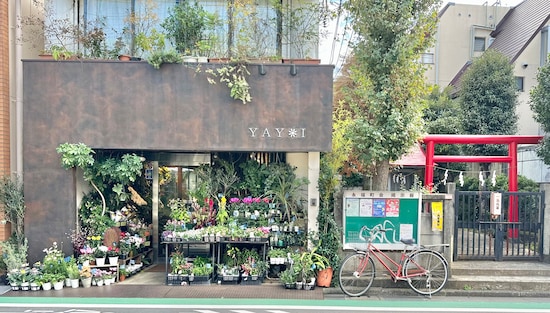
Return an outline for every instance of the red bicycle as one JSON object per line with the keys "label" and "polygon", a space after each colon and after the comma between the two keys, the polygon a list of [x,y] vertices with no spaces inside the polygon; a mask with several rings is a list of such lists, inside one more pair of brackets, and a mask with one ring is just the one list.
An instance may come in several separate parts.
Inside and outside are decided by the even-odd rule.
{"label": "red bicycle", "polygon": [[448,279],[448,262],[441,253],[424,246],[413,246],[415,240],[401,240],[405,247],[398,262],[376,247],[373,243],[373,239],[387,230],[376,227],[371,230],[369,236],[366,240],[362,234],[368,228],[364,226],[360,231],[359,236],[361,240],[367,241],[367,250],[362,250],[354,249],[355,253],[345,258],[340,267],[338,277],[341,290],[346,294],[353,297],[361,296],[366,293],[373,283],[376,273],[374,258],[384,267],[391,277],[394,282],[401,281],[407,281],[410,287],[416,292],[423,295],[431,295],[440,291],[444,286]]}

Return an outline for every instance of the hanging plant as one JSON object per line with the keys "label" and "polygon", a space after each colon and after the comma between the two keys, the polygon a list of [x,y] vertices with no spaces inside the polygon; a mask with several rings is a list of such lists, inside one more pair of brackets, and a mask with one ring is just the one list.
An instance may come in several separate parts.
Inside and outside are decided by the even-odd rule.
{"label": "hanging plant", "polygon": [[[242,101],[243,105],[253,100],[250,94],[250,87],[246,78],[250,73],[247,68],[245,62],[237,62],[215,69],[207,69],[206,72],[210,75],[218,79],[220,83],[224,83],[230,90],[230,95],[233,99]],[[216,79],[211,77],[207,77],[209,84],[216,84]]]}

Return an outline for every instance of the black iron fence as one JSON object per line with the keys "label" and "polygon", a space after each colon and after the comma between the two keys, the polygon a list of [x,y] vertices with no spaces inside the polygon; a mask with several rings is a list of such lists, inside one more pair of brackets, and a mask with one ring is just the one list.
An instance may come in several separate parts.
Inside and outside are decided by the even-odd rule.
{"label": "black iron fence", "polygon": [[542,246],[544,203],[544,192],[502,192],[501,215],[491,214],[491,191],[457,191],[455,197],[455,215],[454,260],[467,259],[483,259],[498,260],[525,259],[542,259]]}

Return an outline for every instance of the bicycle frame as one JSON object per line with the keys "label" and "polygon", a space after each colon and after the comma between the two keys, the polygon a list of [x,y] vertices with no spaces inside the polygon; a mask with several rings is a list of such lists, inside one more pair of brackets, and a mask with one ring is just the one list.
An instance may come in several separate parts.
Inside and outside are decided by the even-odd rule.
{"label": "bicycle frame", "polygon": [[[413,249],[409,252],[407,252],[407,245],[401,253],[399,263],[375,246],[372,242],[376,235],[383,230],[379,229],[373,229],[367,241],[367,250],[365,251],[354,249],[358,253],[364,253],[367,257],[359,265],[358,273],[362,273],[367,265],[369,256],[373,256],[386,270],[390,274],[391,278],[394,282],[399,281],[406,281],[414,277],[425,275],[428,271],[421,266],[410,257],[415,252],[420,250],[418,249]],[[417,267],[417,270],[407,275],[403,275],[403,264],[407,259]],[[365,228],[364,226],[360,232],[360,238],[364,240],[362,233]],[[389,266],[397,267],[395,271]],[[388,265],[387,261],[389,261],[390,265]]]}
{"label": "bicycle frame", "polygon": [[385,229],[372,229],[368,238],[363,237],[362,232],[367,229],[365,225],[359,233],[359,238],[367,243],[367,249],[354,249],[356,253],[350,255],[345,258],[338,272],[340,287],[345,294],[353,297],[363,295],[370,287],[376,276],[376,263],[380,264],[389,273],[391,281],[406,281],[415,292],[424,295],[431,295],[440,291],[448,280],[448,264],[444,257],[438,252],[424,246],[413,245],[414,241],[410,239],[401,240],[404,246],[399,260],[378,248],[373,242],[377,238],[378,232],[385,232]]}
{"label": "bicycle frame", "polygon": [[[367,251],[355,250],[359,253],[363,253],[367,256],[359,266],[358,272],[362,272],[365,268],[368,263],[368,256],[373,256],[386,270],[390,274],[392,281],[405,281],[413,277],[425,275],[427,271],[408,256],[413,253],[417,250],[412,250],[412,252],[407,253],[406,248],[401,254],[399,262],[398,262],[375,246],[372,242],[369,241]],[[403,263],[407,259],[408,259],[419,268],[414,274],[403,275]],[[392,264],[396,269],[395,271],[391,268]],[[387,263],[386,262],[392,263],[391,265]]]}

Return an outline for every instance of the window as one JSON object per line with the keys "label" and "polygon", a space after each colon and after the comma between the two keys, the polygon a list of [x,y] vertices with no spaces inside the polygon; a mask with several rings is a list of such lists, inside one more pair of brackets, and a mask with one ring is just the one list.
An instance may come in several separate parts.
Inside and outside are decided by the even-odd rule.
{"label": "window", "polygon": [[545,65],[548,59],[549,47],[550,43],[549,32],[549,26],[545,26],[541,31],[541,50],[540,61],[540,65],[543,66]]}
{"label": "window", "polygon": [[485,51],[485,38],[483,37],[475,37],[474,42],[474,51],[477,52],[481,52]]}
{"label": "window", "polygon": [[423,53],[421,57],[421,63],[424,64],[434,64],[434,54],[432,53]]}
{"label": "window", "polygon": [[517,89],[517,91],[522,92],[524,91],[524,77],[515,77]]}

